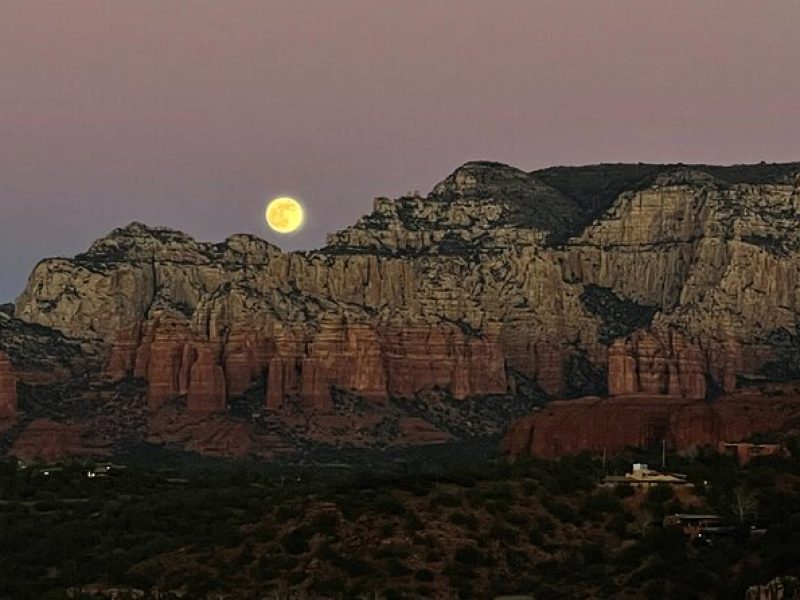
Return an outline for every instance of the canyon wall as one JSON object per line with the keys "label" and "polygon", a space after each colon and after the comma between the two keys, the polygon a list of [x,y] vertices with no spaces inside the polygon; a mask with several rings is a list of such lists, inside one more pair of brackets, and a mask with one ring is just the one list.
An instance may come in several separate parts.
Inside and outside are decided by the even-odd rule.
{"label": "canyon wall", "polygon": [[74,258],[46,259],[37,265],[15,306],[15,320],[51,329],[102,349],[107,380],[118,381],[130,376],[146,379],[151,410],[184,396],[188,412],[225,412],[231,399],[263,384],[265,407],[276,411],[296,402],[318,412],[330,409],[331,390],[337,388],[374,400],[412,396],[428,388],[441,388],[457,399],[508,392],[510,375],[524,377],[553,398],[608,394],[615,398],[664,398],[692,401],[735,392],[743,380],[800,378],[800,230],[800,164],[732,167],[625,165],[549,169],[529,173],[496,163],[472,162],[459,168],[427,194],[375,200],[372,212],[330,238],[321,250],[286,253],[255,236],[235,235],[218,244],[199,242],[180,232],[135,223],[116,230]]}

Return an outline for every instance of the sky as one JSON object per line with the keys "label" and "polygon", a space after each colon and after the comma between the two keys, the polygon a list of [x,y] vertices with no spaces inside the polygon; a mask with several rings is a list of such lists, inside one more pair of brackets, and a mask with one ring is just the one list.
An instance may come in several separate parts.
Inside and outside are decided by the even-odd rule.
{"label": "sky", "polygon": [[[219,241],[237,231],[257,234],[287,250],[320,247],[327,235],[370,211],[374,195],[396,196],[412,190],[427,191],[466,160],[499,160],[527,170],[554,165],[608,162],[685,162],[728,163],[800,161],[800,3],[796,0],[403,0],[136,0],[3,0],[0,4],[0,302],[13,300],[23,289],[28,274],[40,258],[75,254],[114,228],[135,221],[178,228],[202,240]],[[306,207],[306,227],[291,237],[270,233],[264,228],[264,204],[270,197],[287,194],[299,198]]]}

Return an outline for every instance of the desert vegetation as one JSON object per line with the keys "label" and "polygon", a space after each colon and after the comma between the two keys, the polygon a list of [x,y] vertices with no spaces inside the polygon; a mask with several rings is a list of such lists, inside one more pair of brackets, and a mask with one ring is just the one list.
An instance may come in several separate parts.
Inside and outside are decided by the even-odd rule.
{"label": "desert vegetation", "polygon": [[[0,598],[42,598],[89,597],[100,588],[138,589],[150,597],[235,598],[359,598],[456,597],[470,598],[526,592],[538,598],[606,597],[689,598],[742,598],[746,587],[782,575],[799,574],[795,558],[800,552],[800,455],[792,441],[792,457],[762,459],[741,470],[730,458],[699,451],[690,457],[670,457],[670,463],[690,474],[697,487],[691,492],[664,487],[636,490],[627,486],[606,488],[596,485],[605,472],[623,472],[629,463],[620,458],[605,466],[585,456],[552,461],[521,460],[512,464],[501,458],[439,472],[353,473],[335,479],[313,478],[313,471],[275,473],[220,467],[183,476],[130,467],[102,480],[86,478],[86,465],[75,463],[50,472],[5,462],[0,470]],[[695,511],[716,511],[737,527],[736,533],[710,545],[690,543],[681,530],[661,525],[666,514]],[[755,519],[768,525],[765,535],[750,536],[749,525]]]}

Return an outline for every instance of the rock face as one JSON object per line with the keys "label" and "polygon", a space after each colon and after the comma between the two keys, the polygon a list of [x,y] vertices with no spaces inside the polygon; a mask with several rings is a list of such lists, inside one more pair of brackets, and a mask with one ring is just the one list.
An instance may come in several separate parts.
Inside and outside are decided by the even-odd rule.
{"label": "rock face", "polygon": [[800,417],[800,392],[794,391],[767,397],[759,393],[739,393],[721,397],[713,404],[695,400],[655,396],[619,397],[603,399],[597,397],[552,403],[540,411],[515,422],[504,439],[504,448],[512,455],[530,455],[547,458],[586,452],[598,455],[618,453],[630,448],[657,447],[664,439],[668,448],[680,452],[703,446],[716,446],[719,441],[742,441],[757,433],[782,430]]}
{"label": "rock face", "polygon": [[618,396],[635,394],[672,396],[693,399],[703,399],[706,395],[706,384],[705,375],[707,370],[701,350],[687,341],[683,336],[673,330],[639,330],[627,339],[618,339],[611,345],[608,355],[608,391],[611,396]]}
{"label": "rock face", "polygon": [[149,409],[156,412],[175,399],[184,399],[187,412],[221,413],[256,386],[263,387],[263,407],[277,413],[298,407],[321,414],[330,411],[337,389],[378,403],[439,388],[458,399],[508,393],[512,377],[531,382],[552,397],[604,395],[634,403],[644,398],[696,402],[722,392],[733,394],[742,381],[800,379],[800,233],[795,225],[800,211],[800,164],[721,167],[673,165],[605,165],[526,172],[496,163],[474,162],[461,166],[426,195],[376,199],[373,211],[350,227],[329,236],[328,244],[318,251],[285,253],[254,236],[236,235],[218,244],[198,242],[183,233],[134,223],[113,232],[73,259],[47,259],[36,266],[15,306],[15,322],[45,328],[98,349],[109,381],[141,378],[147,381]]}
{"label": "rock face", "polygon": [[108,442],[94,439],[82,426],[75,424],[68,424],[45,419],[36,419],[27,426],[15,441],[10,451],[11,455],[23,460],[53,462],[69,457],[85,455],[97,456],[109,454],[110,450]]}
{"label": "rock face", "polygon": [[7,356],[0,351],[0,419],[5,419],[15,417],[17,410],[17,380]]}

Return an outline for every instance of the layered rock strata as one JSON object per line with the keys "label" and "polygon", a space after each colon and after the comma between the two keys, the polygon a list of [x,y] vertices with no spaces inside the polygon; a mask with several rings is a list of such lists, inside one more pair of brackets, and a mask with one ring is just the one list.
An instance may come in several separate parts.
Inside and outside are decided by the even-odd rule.
{"label": "layered rock strata", "polygon": [[257,383],[266,381],[265,406],[279,411],[295,401],[314,411],[328,411],[333,388],[375,399],[413,395],[429,387],[442,387],[458,398],[506,392],[511,371],[530,380],[553,397],[607,392],[616,397],[655,395],[696,400],[754,378],[800,377],[800,300],[799,165],[701,166],[606,165],[526,172],[493,162],[464,164],[427,194],[375,200],[374,210],[351,227],[330,236],[328,245],[318,251],[285,253],[254,236],[236,235],[218,244],[199,243],[183,233],[136,224],[116,230],[73,259],[48,259],[37,265],[15,307],[16,317],[107,348],[107,376],[113,380],[133,376],[148,380],[148,403],[154,411],[175,397],[185,396],[188,411],[217,412]]}
{"label": "layered rock strata", "polygon": [[701,350],[689,342],[680,334],[670,329],[662,330],[651,329],[637,331],[628,339],[616,339],[608,350],[608,391],[611,396],[618,396],[638,394],[671,396],[692,399],[702,399],[706,397],[706,362]]}

